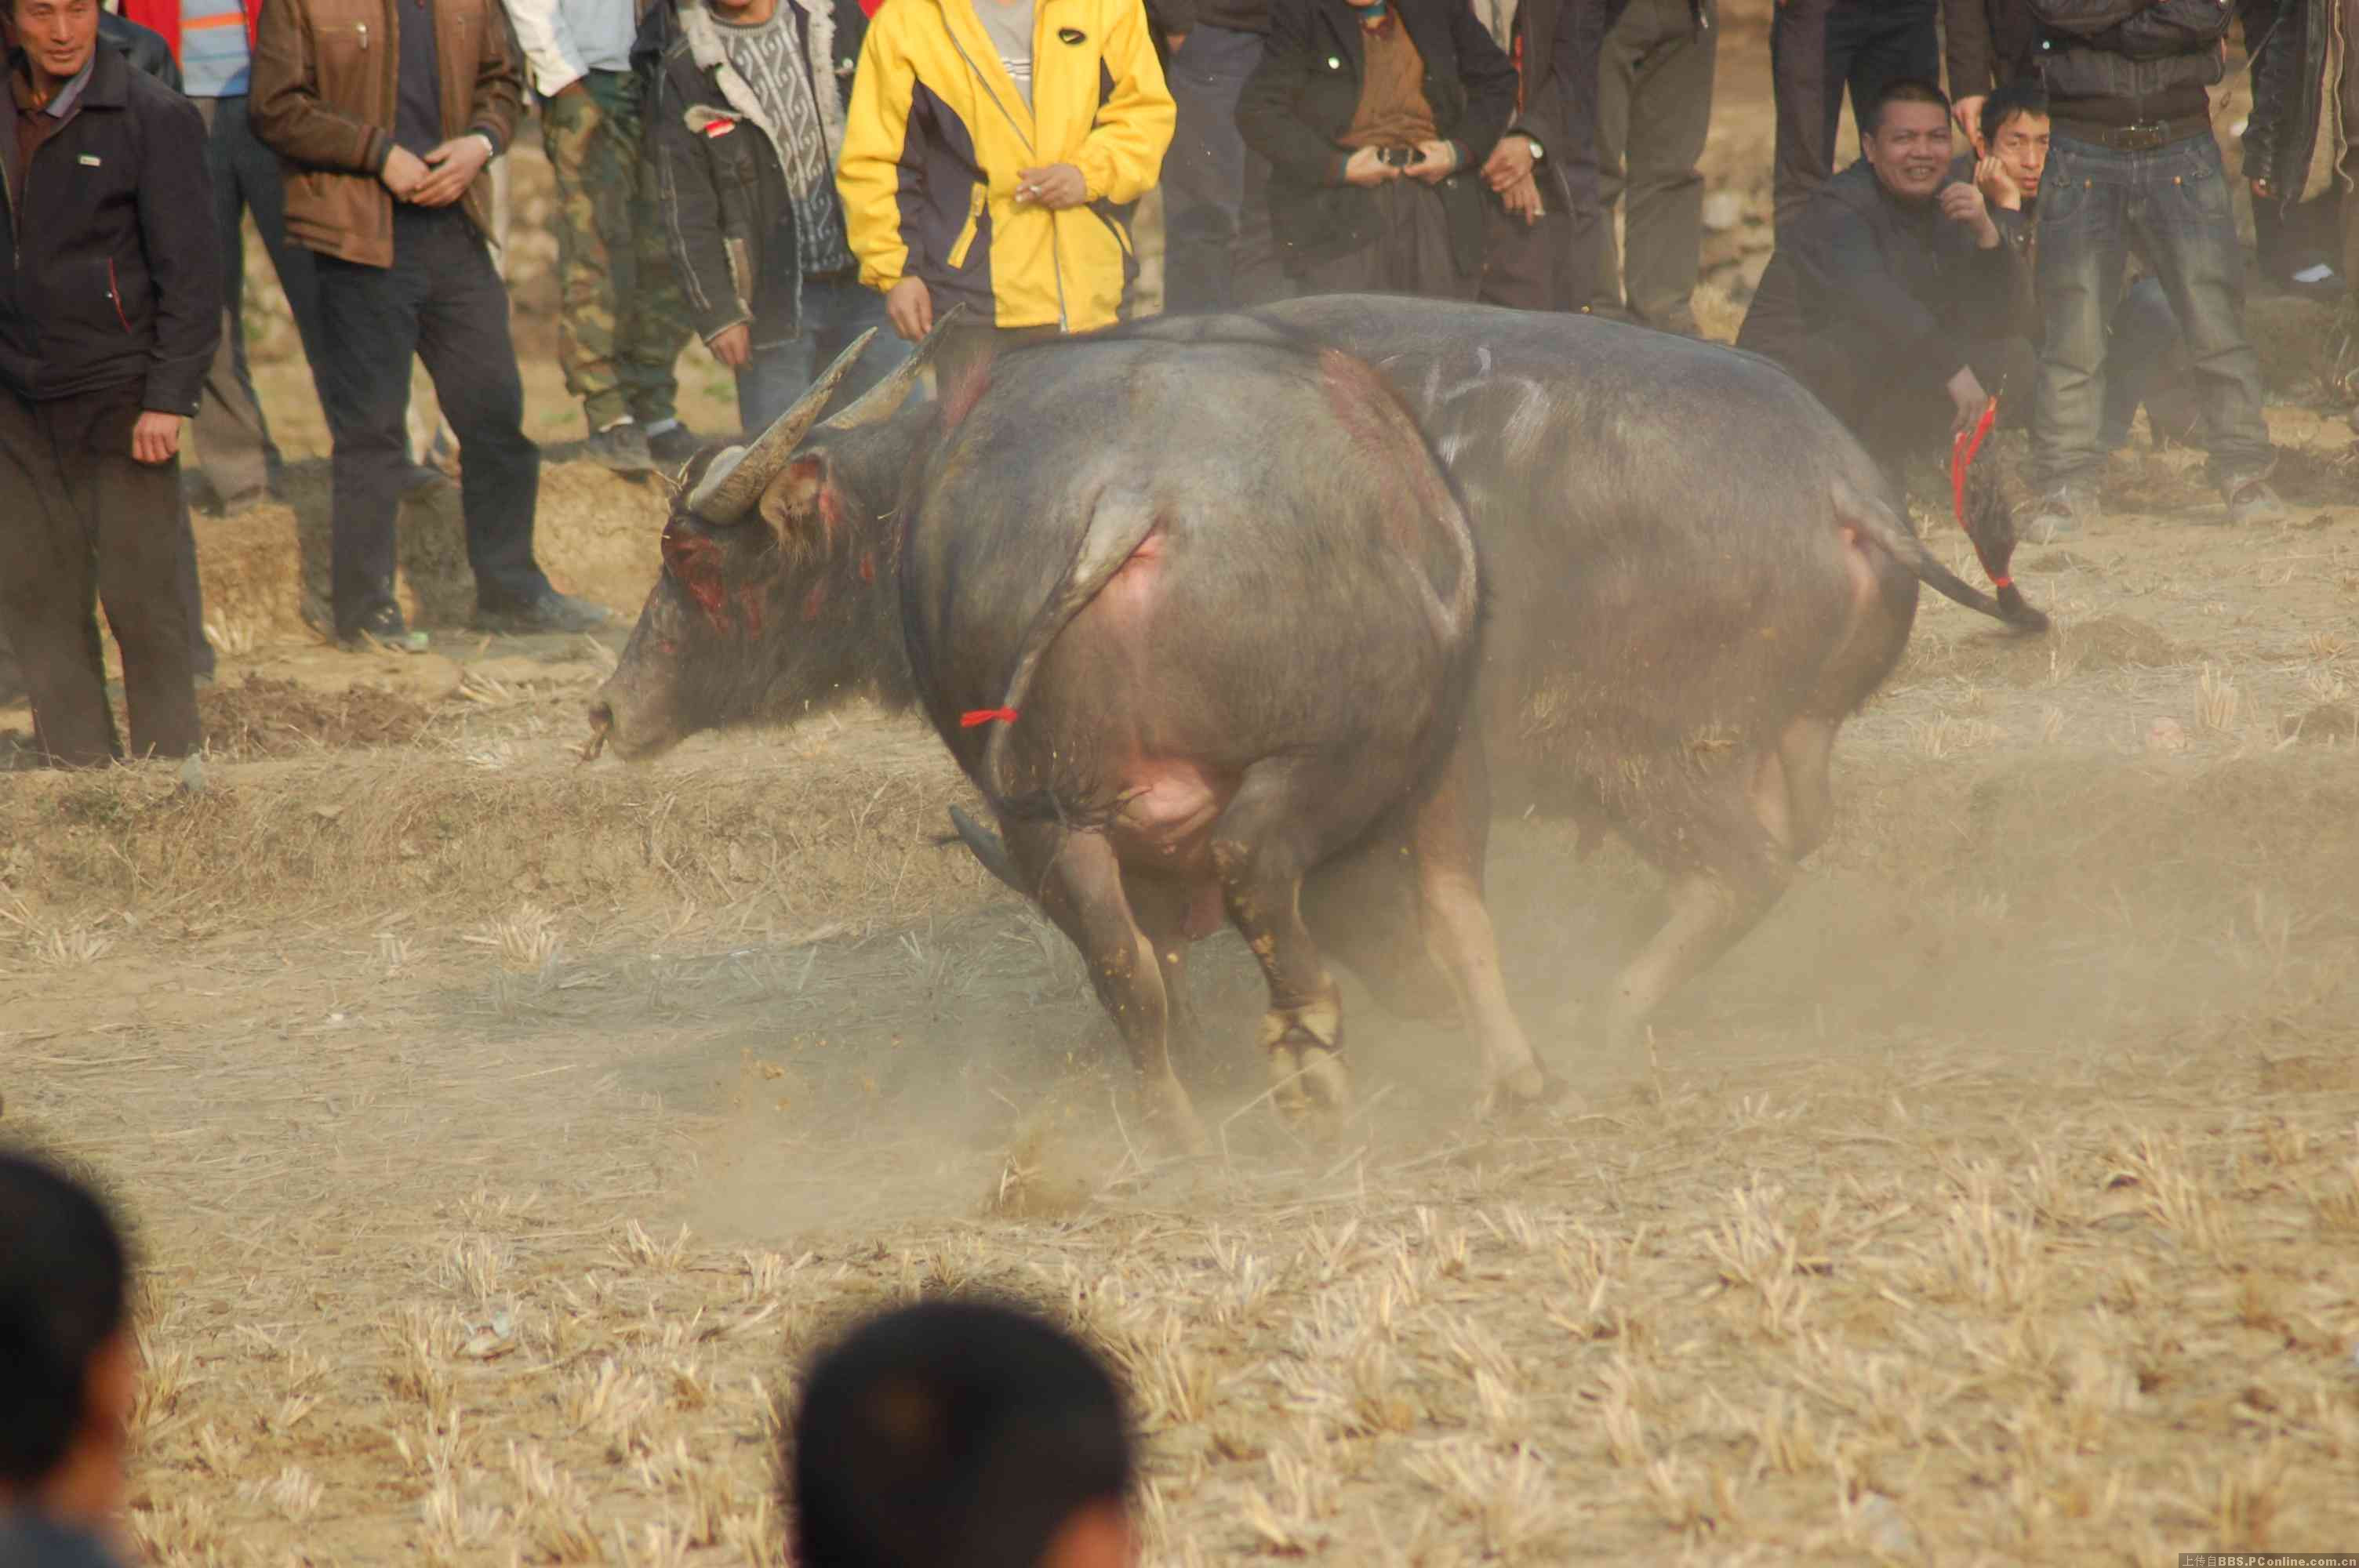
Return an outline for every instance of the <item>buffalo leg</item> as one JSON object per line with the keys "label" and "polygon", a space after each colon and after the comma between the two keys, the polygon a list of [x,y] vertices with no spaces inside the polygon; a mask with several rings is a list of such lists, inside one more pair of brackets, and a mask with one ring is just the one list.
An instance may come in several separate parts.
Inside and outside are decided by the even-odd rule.
{"label": "buffalo leg", "polygon": [[1251,774],[1212,827],[1211,852],[1229,918],[1244,936],[1263,970],[1271,1001],[1259,1030],[1278,1111],[1289,1123],[1303,1124],[1315,1110],[1339,1114],[1350,1100],[1348,1075],[1342,1059],[1341,991],[1327,970],[1300,915],[1301,878],[1315,848],[1296,845],[1297,825],[1317,816],[1299,805],[1277,773]]}
{"label": "buffalo leg", "polygon": [[1428,946],[1452,983],[1462,1017],[1476,1033],[1483,1055],[1482,1108],[1491,1110],[1502,1097],[1525,1103],[1540,1098],[1547,1089],[1545,1076],[1508,1000],[1482,882],[1490,813],[1486,770],[1480,741],[1471,734],[1462,738],[1438,788],[1418,811],[1412,834],[1420,909]]}
{"label": "buffalo leg", "polygon": [[1027,886],[1038,889],[1042,908],[1076,946],[1087,965],[1094,990],[1120,1033],[1139,1075],[1141,1097],[1158,1132],[1194,1152],[1208,1141],[1189,1098],[1173,1073],[1169,1050],[1170,1011],[1156,946],[1139,927],[1126,897],[1121,868],[1110,844],[1099,834],[1067,830],[1054,824],[1026,824],[1004,829],[1010,854]]}
{"label": "buffalo leg", "polygon": [[1671,874],[1666,892],[1670,912],[1664,924],[1627,963],[1614,982],[1593,1038],[1612,1056],[1625,1056],[1634,1049],[1647,1019],[1673,991],[1746,935],[1782,894],[1793,876],[1793,860],[1756,816],[1755,804],[1735,791],[1713,802],[1712,808],[1687,822],[1678,837],[1714,847],[1700,865],[1694,859]]}
{"label": "buffalo leg", "polygon": [[1779,737],[1777,750],[1785,787],[1790,838],[1782,841],[1790,855],[1797,860],[1813,852],[1826,839],[1833,811],[1829,762],[1838,727],[1826,719],[1803,716],[1793,720]]}
{"label": "buffalo leg", "polygon": [[1187,987],[1187,962],[1190,939],[1185,931],[1190,889],[1167,879],[1126,874],[1123,883],[1133,917],[1157,957],[1166,1004],[1169,1037],[1173,1051],[1183,1060],[1193,1060],[1201,1041],[1197,1018]]}
{"label": "buffalo leg", "polygon": [[1424,937],[1411,847],[1397,830],[1372,838],[1343,856],[1323,862],[1305,878],[1301,903],[1305,923],[1329,960],[1351,968],[1378,1005],[1396,1017],[1457,1025],[1464,1017],[1455,986]]}

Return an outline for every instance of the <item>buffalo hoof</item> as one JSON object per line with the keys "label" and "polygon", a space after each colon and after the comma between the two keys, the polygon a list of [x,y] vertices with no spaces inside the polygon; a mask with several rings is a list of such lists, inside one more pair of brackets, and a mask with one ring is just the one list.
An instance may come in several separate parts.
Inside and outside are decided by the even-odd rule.
{"label": "buffalo hoof", "polygon": [[1478,1115],[1487,1117],[1500,1110],[1544,1103],[1562,1089],[1536,1061],[1504,1075],[1487,1076],[1477,1108]]}
{"label": "buffalo hoof", "polygon": [[1148,1137],[1160,1152],[1188,1157],[1204,1156],[1212,1147],[1210,1138],[1187,1093],[1175,1078],[1166,1078],[1160,1083],[1150,1082],[1144,1087]]}
{"label": "buffalo hoof", "polygon": [[1325,1140],[1337,1134],[1352,1103],[1348,1069],[1339,1054],[1316,1044],[1298,1045],[1289,1039],[1271,1047],[1269,1057],[1273,1101],[1282,1119],[1297,1130]]}
{"label": "buffalo hoof", "polygon": [[1585,1098],[1573,1090],[1569,1081],[1539,1065],[1502,1084],[1491,1086],[1477,1103],[1477,1119],[1513,1124],[1530,1119],[1551,1120],[1587,1114],[1590,1108]]}

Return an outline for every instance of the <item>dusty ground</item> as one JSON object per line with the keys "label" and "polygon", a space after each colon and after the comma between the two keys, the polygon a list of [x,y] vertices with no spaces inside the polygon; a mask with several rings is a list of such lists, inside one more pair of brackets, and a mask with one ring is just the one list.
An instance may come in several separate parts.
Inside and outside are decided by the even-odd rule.
{"label": "dusty ground", "polygon": [[[619,641],[469,638],[447,503],[413,512],[407,564],[435,654],[340,656],[305,639],[299,608],[325,498],[209,527],[206,557],[225,676],[205,701],[219,751],[197,771],[0,774],[0,1127],[90,1162],[137,1223],[150,1279],[135,1533],[158,1562],[777,1562],[772,1412],[804,1350],[865,1305],[976,1286],[1028,1296],[1093,1334],[1130,1374],[1148,1441],[1151,1561],[2141,1563],[2199,1548],[2359,1548],[2359,510],[2339,435],[2305,407],[2298,319],[2271,354],[2296,522],[2231,533],[2177,452],[2119,460],[2114,516],[2069,546],[2026,548],[2017,575],[2060,631],[2020,643],[1935,600],[1891,688],[1845,733],[1838,833],[1770,923],[1668,1015],[1644,1061],[1587,1059],[1562,1022],[1649,916],[1649,881],[1615,849],[1577,866],[1554,824],[1507,824],[1495,867],[1516,995],[1594,1114],[1558,1123],[1474,1125],[1466,1042],[1351,1005],[1365,1111],[1340,1149],[1298,1146],[1250,1097],[1251,968],[1224,939],[1200,971],[1219,1044],[1196,1068],[1222,1135],[1216,1160],[1171,1166],[1136,1150],[1103,1028],[1063,943],[934,839],[962,786],[924,734],[866,713],[780,735],[701,741],[656,768],[578,767],[579,709]],[[630,609],[653,569],[654,495],[560,466],[543,513],[550,564],[570,584]],[[1714,181],[1761,211],[1765,67],[1741,17],[1731,27]],[[1744,282],[1747,227],[1716,238],[1720,308]],[[537,362],[535,419],[567,416]]]}

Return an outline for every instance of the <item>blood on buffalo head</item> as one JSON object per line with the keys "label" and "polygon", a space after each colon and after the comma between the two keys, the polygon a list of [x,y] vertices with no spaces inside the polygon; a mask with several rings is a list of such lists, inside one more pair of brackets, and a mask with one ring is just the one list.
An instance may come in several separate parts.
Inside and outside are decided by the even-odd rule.
{"label": "blood on buffalo head", "polygon": [[904,705],[910,700],[894,574],[901,490],[930,427],[925,420],[895,418],[929,359],[946,319],[911,357],[871,391],[822,424],[817,418],[875,332],[854,343],[752,445],[708,449],[689,462],[661,538],[662,570],[616,668],[589,706],[592,757],[609,745],[625,760],[651,758],[705,729],[760,721],[787,721],[861,694]]}

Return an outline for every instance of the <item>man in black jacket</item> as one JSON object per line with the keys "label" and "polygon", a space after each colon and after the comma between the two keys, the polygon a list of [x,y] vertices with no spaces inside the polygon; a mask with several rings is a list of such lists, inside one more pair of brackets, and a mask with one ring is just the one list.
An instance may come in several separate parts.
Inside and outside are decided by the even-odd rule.
{"label": "man in black jacket", "polygon": [[1832,174],[1843,96],[1847,87],[1855,117],[1863,122],[1890,83],[1904,79],[1932,81],[1940,69],[1940,45],[1936,0],[1778,0],[1770,39],[1776,121],[1775,169],[1775,219],[1779,239]]}
{"label": "man in black jacket", "polygon": [[1481,297],[1484,302],[1527,309],[1585,309],[1599,286],[1601,263],[1610,262],[1612,242],[1601,184],[1598,103],[1604,39],[1631,0],[1472,0],[1477,17],[1509,58],[1517,74],[1516,104],[1509,128],[1482,161],[1481,175],[1489,193]]}
{"label": "man in black jacket", "polygon": [[2353,70],[2348,54],[2359,23],[2359,0],[2289,0],[2259,43],[2247,24],[2246,48],[2260,47],[2254,64],[2254,104],[2243,145],[2243,173],[2250,183],[2263,271],[2284,276],[2292,264],[2273,254],[2268,229],[2315,231],[2307,221],[2313,213],[2339,218],[2340,248],[2334,258],[2341,289],[2350,289],[2359,260],[2359,195],[2354,195],[2352,143],[2359,135],[2359,70]]}
{"label": "man in black jacket", "polygon": [[[684,297],[700,333],[716,359],[736,373],[741,424],[749,434],[765,430],[841,351],[869,328],[888,328],[882,296],[861,285],[832,170],[842,148],[844,100],[864,38],[866,20],[856,0],[686,0],[676,11],[676,35],[664,51],[649,115],[657,198]],[[905,357],[908,348],[886,331],[837,392],[838,402],[853,399]]]}
{"label": "man in black jacket", "polygon": [[1515,110],[1516,70],[1464,0],[1274,0],[1267,49],[1240,100],[1238,121],[1247,144],[1273,164],[1269,213],[1282,264],[1291,282],[1304,294],[1375,290],[1472,299],[1480,283],[1484,220],[1481,183],[1473,172],[1499,141]]}
{"label": "man in black jacket", "polygon": [[2107,321],[2122,288],[2127,252],[2134,243],[2156,272],[2181,326],[2203,407],[2211,470],[2234,523],[2282,518],[2284,508],[2265,481],[2275,459],[2261,410],[2259,362],[2245,330],[2243,263],[2207,94],[2225,76],[2225,37],[2235,13],[2219,0],[2032,0],[2045,34],[2042,59],[2054,129],[2045,179],[2036,277],[2045,323],[2033,425],[2033,481],[2044,492],[2040,519],[2076,523],[2094,512]]}
{"label": "man in black jacket", "polygon": [[1948,91],[1953,95],[1953,116],[1962,131],[1971,137],[1979,127],[1984,101],[1994,90],[2024,76],[2036,76],[2039,27],[2028,0],[1943,0],[1942,29]]}
{"label": "man in black jacket", "polygon": [[[177,92],[181,90],[182,75],[167,39],[152,29],[130,21],[114,13],[102,11],[99,20],[100,43],[121,52],[136,70],[149,75]],[[212,678],[216,656],[201,630],[201,608],[189,507],[184,501],[179,510],[181,529],[191,534],[181,579],[181,590],[191,636],[192,670],[201,685]],[[0,616],[0,705],[10,704],[25,696],[21,673],[7,638],[5,616]],[[8,37],[9,23],[5,12],[0,12],[0,38]]]}
{"label": "man in black jacket", "polygon": [[13,135],[3,148],[10,243],[0,265],[0,600],[32,701],[38,741],[53,762],[100,765],[123,755],[106,694],[94,607],[102,599],[123,656],[133,754],[186,755],[201,744],[182,577],[189,543],[180,510],[178,449],[219,337],[223,297],[201,119],[188,101],[131,67],[117,49],[99,48],[96,0],[10,0],[15,46],[7,70]]}
{"label": "man in black jacket", "polygon": [[2015,287],[2013,256],[1977,188],[1951,175],[1950,104],[1929,81],[1902,78],[1867,112],[1861,160],[1833,178],[1781,238],[1740,333],[1736,346],[1777,360],[1830,406],[1895,474],[1956,428],[1973,423],[2006,377],[2006,337]]}

